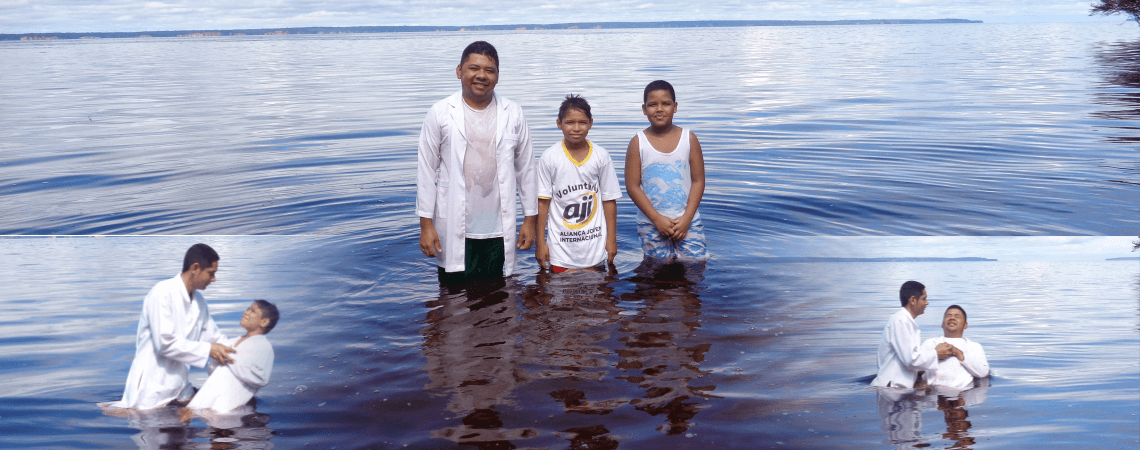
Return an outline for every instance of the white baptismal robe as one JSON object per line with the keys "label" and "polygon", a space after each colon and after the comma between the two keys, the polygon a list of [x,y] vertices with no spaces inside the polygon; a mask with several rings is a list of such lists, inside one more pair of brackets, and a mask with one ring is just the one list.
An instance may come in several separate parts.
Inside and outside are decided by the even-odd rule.
{"label": "white baptismal robe", "polygon": [[963,352],[964,360],[960,361],[957,357],[951,356],[938,362],[936,369],[928,371],[924,374],[924,379],[928,384],[948,387],[958,389],[964,389],[972,387],[974,378],[983,378],[989,375],[989,365],[981,344],[964,338],[957,338],[937,337],[925,341],[921,348],[933,351],[939,343],[949,343]]}
{"label": "white baptismal robe", "polygon": [[902,308],[889,319],[883,331],[877,354],[878,370],[877,376],[872,382],[872,386],[885,386],[910,388],[914,386],[918,371],[936,369],[938,361],[937,353],[932,349],[922,349],[920,331],[913,317],[907,309]]}
{"label": "white baptismal robe", "polygon": [[237,352],[232,355],[233,363],[221,365],[211,360],[209,376],[187,407],[196,410],[210,410],[220,413],[227,413],[247,403],[260,388],[268,384],[274,360],[274,354],[271,344],[264,335],[256,335],[245,339],[234,348]]}
{"label": "white baptismal robe", "polygon": [[204,367],[209,359],[211,343],[222,341],[226,339],[210,316],[207,304],[197,289],[191,297],[180,275],[156,284],[144,299],[136,336],[136,353],[129,372],[122,399],[109,405],[118,408],[148,409],[165,405],[175,399],[186,400],[194,393],[188,378],[189,366]]}

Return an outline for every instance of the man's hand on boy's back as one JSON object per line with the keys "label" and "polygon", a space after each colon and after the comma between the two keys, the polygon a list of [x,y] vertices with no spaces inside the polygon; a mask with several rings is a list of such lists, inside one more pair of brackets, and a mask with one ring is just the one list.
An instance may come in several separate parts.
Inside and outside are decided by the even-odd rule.
{"label": "man's hand on boy's back", "polygon": [[216,343],[211,343],[210,357],[216,361],[223,364],[228,364],[233,362],[233,359],[227,353],[236,353],[236,350],[230,347]]}

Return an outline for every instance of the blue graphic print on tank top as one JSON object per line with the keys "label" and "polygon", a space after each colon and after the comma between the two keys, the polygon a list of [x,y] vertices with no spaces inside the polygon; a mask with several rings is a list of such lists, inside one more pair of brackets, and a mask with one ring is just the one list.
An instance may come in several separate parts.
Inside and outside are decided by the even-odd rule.
{"label": "blue graphic print on tank top", "polygon": [[[655,209],[658,213],[670,218],[680,217],[685,211],[691,186],[689,131],[682,128],[682,134],[675,149],[668,153],[660,152],[651,145],[643,132],[638,132],[642,171],[641,187]],[[648,219],[639,209],[637,216],[639,222],[648,223]]]}

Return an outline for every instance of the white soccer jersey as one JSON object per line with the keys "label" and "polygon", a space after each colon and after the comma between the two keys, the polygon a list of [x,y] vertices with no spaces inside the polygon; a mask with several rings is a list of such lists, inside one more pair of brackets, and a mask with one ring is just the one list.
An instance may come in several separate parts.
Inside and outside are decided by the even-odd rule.
{"label": "white soccer jersey", "polygon": [[550,199],[547,223],[547,242],[550,253],[550,263],[557,266],[576,269],[596,266],[606,260],[606,250],[607,226],[601,202],[615,200],[622,196],[611,158],[605,149],[590,142],[590,150],[585,160],[580,163],[572,159],[561,140],[542,153],[538,167],[538,197]]}

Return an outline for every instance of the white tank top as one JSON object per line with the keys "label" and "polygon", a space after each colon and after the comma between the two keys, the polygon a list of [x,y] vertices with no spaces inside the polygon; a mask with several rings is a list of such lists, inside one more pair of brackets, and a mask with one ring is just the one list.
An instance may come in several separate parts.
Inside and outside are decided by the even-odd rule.
{"label": "white tank top", "polygon": [[[679,218],[685,211],[692,182],[690,168],[690,139],[688,130],[683,128],[676,149],[668,153],[660,152],[651,145],[643,131],[637,133],[639,140],[639,152],[641,160],[641,187],[656,211],[667,218]],[[637,218],[642,224],[650,222],[643,212],[638,209]],[[700,217],[698,212],[694,219]]]}

